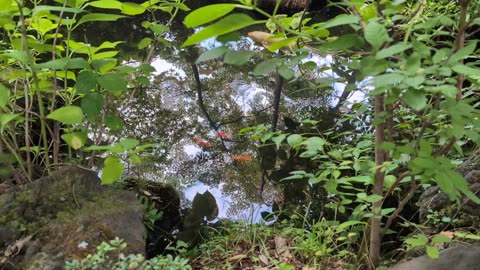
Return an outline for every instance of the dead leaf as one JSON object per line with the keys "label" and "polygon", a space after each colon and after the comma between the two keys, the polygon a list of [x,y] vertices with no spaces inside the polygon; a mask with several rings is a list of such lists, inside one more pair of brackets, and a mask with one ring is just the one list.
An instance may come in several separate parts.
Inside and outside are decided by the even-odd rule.
{"label": "dead leaf", "polygon": [[33,235],[29,235],[18,240],[12,244],[8,246],[5,252],[5,256],[8,257],[14,257],[20,253],[20,252],[23,248],[25,244],[26,243],[31,240],[32,236]]}
{"label": "dead leaf", "polygon": [[287,239],[281,236],[277,235],[274,237],[275,245],[277,250],[276,250],[278,257],[278,259],[282,262],[286,262],[290,261],[293,257],[293,256],[288,249],[288,243]]}
{"label": "dead leaf", "polygon": [[276,248],[279,249],[283,248],[287,246],[287,239],[279,235],[275,235],[274,239]]}
{"label": "dead leaf", "polygon": [[455,238],[454,237],[454,232],[450,231],[443,231],[438,234],[443,235],[449,237],[451,239]]}
{"label": "dead leaf", "polygon": [[237,261],[247,258],[247,255],[241,254],[237,254],[239,255],[235,255],[230,258],[231,261]]}
{"label": "dead leaf", "polygon": [[260,254],[259,257],[258,257],[261,262],[265,265],[269,265],[269,262],[268,257],[263,254]]}

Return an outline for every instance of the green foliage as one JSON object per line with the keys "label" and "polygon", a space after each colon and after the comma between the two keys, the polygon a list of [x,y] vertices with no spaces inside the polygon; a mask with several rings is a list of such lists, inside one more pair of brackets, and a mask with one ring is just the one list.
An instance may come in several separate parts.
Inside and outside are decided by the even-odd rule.
{"label": "green foliage", "polygon": [[116,238],[108,243],[102,242],[97,248],[97,254],[90,254],[85,258],[81,260],[75,260],[66,262],[65,266],[67,270],[84,270],[91,269],[120,270],[127,269],[150,270],[164,269],[167,270],[190,270],[192,269],[187,260],[178,256],[174,258],[170,255],[156,257],[146,260],[142,254],[131,254],[126,256],[122,253],[127,245],[120,239]]}
{"label": "green foliage", "polygon": [[[25,179],[32,180],[34,164],[28,163],[35,159],[39,166],[50,170],[52,161],[56,164],[67,161],[83,160],[84,151],[93,151],[90,158],[104,161],[102,180],[103,184],[109,184],[120,178],[125,164],[139,164],[142,160],[141,152],[158,145],[152,144],[130,147],[121,144],[129,140],[118,138],[119,144],[112,147],[95,147],[95,145],[105,145],[104,138],[114,137],[125,127],[117,109],[109,107],[106,101],[127,98],[135,89],[150,84],[148,77],[155,68],[142,63],[135,67],[118,63],[116,47],[125,41],[112,41],[104,40],[99,44],[88,44],[74,39],[81,31],[81,26],[87,23],[111,23],[134,16],[159,11],[165,12],[173,19],[179,9],[187,11],[188,9],[181,1],[171,0],[147,1],[141,4],[113,0],[105,1],[67,1],[65,6],[55,5],[39,5],[38,1],[29,6],[13,0],[3,0],[0,6],[0,32],[4,38],[0,52],[0,138],[10,153],[16,158]],[[144,42],[143,48],[153,50],[152,44],[163,40],[162,36],[168,29],[168,25],[161,24],[156,21],[146,21],[141,24],[155,33],[148,43]],[[73,150],[66,153],[59,153],[60,143],[64,143]],[[107,10],[117,10],[122,14],[112,14]],[[40,138],[33,138],[33,133],[40,133]],[[109,156],[103,155],[102,151],[108,151]],[[23,151],[26,159],[18,153]]]}
{"label": "green foliage", "polygon": [[[335,81],[348,84],[350,90],[362,87],[368,94],[365,103],[374,101],[375,111],[366,115],[367,122],[354,122],[358,117],[366,114],[361,106],[348,108],[349,112],[330,130],[309,129],[306,124],[289,133],[271,131],[264,125],[242,130],[241,134],[262,142],[264,146],[275,145],[277,159],[266,170],[281,166],[289,168],[291,174],[279,183],[308,182],[312,187],[319,186],[336,199],[327,205],[341,213],[350,213],[349,220],[362,221],[379,214],[389,220],[386,228],[382,229],[377,216],[371,234],[383,236],[391,222],[403,209],[381,208],[385,199],[383,194],[404,196],[406,191],[413,196],[418,183],[434,183],[453,200],[459,201],[463,196],[479,204],[480,199],[472,193],[463,177],[456,170],[455,156],[463,155],[465,142],[478,145],[480,136],[479,115],[474,102],[467,94],[478,87],[480,67],[475,60],[478,40],[474,34],[464,34],[476,21],[460,16],[460,10],[472,18],[477,16],[478,3],[465,1],[466,6],[454,7],[440,3],[420,1],[411,7],[406,1],[383,1],[381,6],[367,1],[355,1],[347,4],[352,14],[343,14],[324,22],[309,24],[311,18],[298,14],[291,16],[264,13],[248,0],[237,5],[227,4],[214,16],[205,15],[216,6],[203,7],[191,13],[186,20],[187,25],[194,27],[213,23],[188,38],[182,46],[190,46],[217,35],[222,35],[260,22],[233,12],[237,8],[257,11],[267,18],[266,26],[273,34],[260,42],[272,51],[276,51],[291,43],[301,41],[312,53],[329,54],[334,58],[329,68],[341,78]],[[254,75],[263,76],[275,72],[293,83],[310,75],[300,62],[307,57],[298,44],[279,56],[263,59],[253,70]],[[370,124],[376,134],[351,131],[339,133],[339,123],[350,123],[359,130]],[[303,158],[308,166],[297,168],[291,165],[295,157]],[[211,59],[229,54],[224,48],[209,56],[201,59]],[[329,69],[318,63],[311,63],[310,71]],[[432,257],[438,256],[438,250],[428,245],[426,251]],[[231,22],[227,27],[226,22],[235,16],[243,16],[243,22]],[[419,238],[408,242],[415,244],[423,239]],[[410,182],[409,190],[402,184]],[[293,66],[301,72],[291,71]],[[242,63],[228,60],[232,64]],[[228,16],[216,22],[221,16]],[[369,192],[371,185],[375,192]],[[443,12],[446,8],[452,12]],[[375,144],[371,143],[375,135]]]}
{"label": "green foliage", "polygon": [[426,236],[422,234],[418,234],[406,239],[404,242],[408,247],[410,249],[425,248],[426,253],[430,258],[435,259],[439,257],[439,251],[438,247],[439,245],[451,242],[451,238],[449,236],[440,234],[434,236],[430,239]]}

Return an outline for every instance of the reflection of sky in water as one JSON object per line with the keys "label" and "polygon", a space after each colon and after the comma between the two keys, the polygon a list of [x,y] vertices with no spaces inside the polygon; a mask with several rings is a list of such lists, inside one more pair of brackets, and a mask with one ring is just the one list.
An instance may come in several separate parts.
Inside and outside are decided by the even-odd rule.
{"label": "reflection of sky in water", "polygon": [[184,190],[184,195],[187,200],[192,201],[197,193],[203,194],[207,190],[215,197],[217,205],[219,209],[219,213],[218,218],[228,218],[234,220],[243,220],[250,221],[256,223],[262,221],[260,214],[262,211],[266,211],[271,212],[271,208],[265,205],[261,205],[257,203],[253,203],[249,209],[245,209],[233,216],[229,213],[230,205],[232,198],[223,194],[222,188],[222,184],[219,185],[219,187],[212,187],[207,185],[197,180],[193,186]]}
{"label": "reflection of sky in water", "polygon": [[[196,181],[194,185],[184,190],[185,199],[192,201],[197,193],[203,193],[208,190],[215,198],[219,209],[219,218],[239,219],[254,222],[258,222],[262,221],[260,214],[263,211],[271,211],[270,207],[256,203],[251,203],[249,208],[243,209],[231,209],[232,201],[232,196],[224,194],[222,187],[225,184],[221,183],[218,187],[213,187],[205,184],[200,181]],[[233,80],[229,85],[233,90],[233,98],[237,104],[243,111],[246,115],[250,112],[255,101],[265,106],[269,103],[267,90],[261,87],[254,82],[247,82],[240,80]],[[156,70],[155,74],[159,74],[164,72],[181,80],[186,79],[186,74],[182,69],[175,67],[175,65],[161,58],[155,58],[151,64]],[[315,54],[311,54],[303,61],[313,61],[319,66],[330,66],[333,61],[330,55],[323,57]],[[192,159],[203,150],[195,144],[188,143],[183,145],[183,151]],[[346,85],[342,83],[333,83],[334,90],[333,97],[330,102],[330,106],[335,106],[338,102],[338,98],[344,90]],[[353,103],[358,102],[364,99],[365,94],[360,91],[354,91],[347,100]],[[338,77],[331,69],[327,69],[320,72],[318,76],[333,78]],[[212,40],[202,42],[203,47],[212,47],[219,46],[219,44],[204,46]],[[197,116],[200,122],[206,121],[201,116]],[[209,76],[202,75],[201,80],[208,78]],[[212,130],[210,135],[216,136]]]}

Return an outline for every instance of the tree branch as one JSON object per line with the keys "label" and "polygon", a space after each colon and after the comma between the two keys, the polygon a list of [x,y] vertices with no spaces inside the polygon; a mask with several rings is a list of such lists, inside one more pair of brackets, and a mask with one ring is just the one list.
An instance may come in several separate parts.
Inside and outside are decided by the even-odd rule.
{"label": "tree branch", "polygon": [[414,177],[415,176],[411,176],[410,185],[410,190],[409,192],[398,205],[396,210],[389,216],[387,221],[382,231],[381,236],[383,237],[393,222],[403,210],[404,206],[410,201],[414,194],[416,190],[416,181]]}
{"label": "tree branch", "polygon": [[279,107],[281,94],[283,87],[284,80],[282,76],[277,72],[276,73],[276,82],[274,94],[273,107],[272,126],[272,131],[274,131],[277,129],[279,114]]}

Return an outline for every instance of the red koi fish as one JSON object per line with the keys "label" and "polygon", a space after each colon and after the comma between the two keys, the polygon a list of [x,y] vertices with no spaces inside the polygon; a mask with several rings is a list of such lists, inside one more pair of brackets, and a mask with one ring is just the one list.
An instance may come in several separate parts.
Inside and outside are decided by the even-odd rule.
{"label": "red koi fish", "polygon": [[216,132],[217,136],[218,136],[223,139],[227,140],[231,140],[231,136],[228,134],[224,132],[218,131]]}
{"label": "red koi fish", "polygon": [[249,156],[241,155],[237,155],[239,156],[231,156],[231,159],[234,161],[243,161],[241,162],[245,161],[246,162],[254,160]]}
{"label": "red koi fish", "polygon": [[209,142],[203,139],[195,137],[192,137],[192,140],[196,142],[195,143],[201,147],[207,148],[212,147],[212,144]]}

